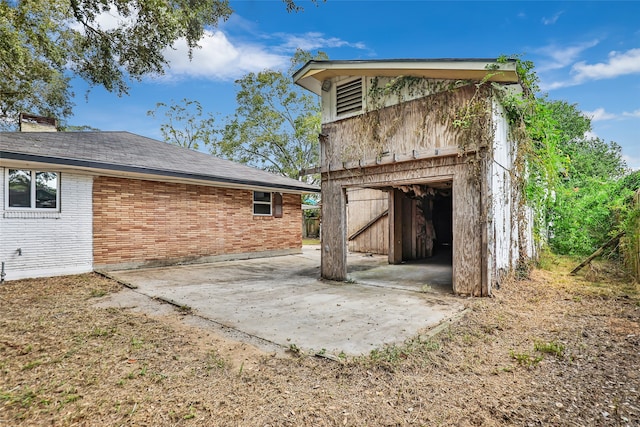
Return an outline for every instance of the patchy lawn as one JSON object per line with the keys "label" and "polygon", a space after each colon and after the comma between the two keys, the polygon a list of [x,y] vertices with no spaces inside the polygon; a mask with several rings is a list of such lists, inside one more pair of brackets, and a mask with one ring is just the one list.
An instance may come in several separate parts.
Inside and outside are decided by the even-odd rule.
{"label": "patchy lawn", "polygon": [[490,299],[465,299],[470,310],[462,320],[434,337],[411,340],[402,346],[386,347],[365,357],[338,362],[310,356],[273,357],[245,344],[225,340],[210,330],[186,325],[188,311],[179,310],[160,316],[123,309],[93,307],[102,296],[119,290],[119,284],[96,275],[10,282],[0,285],[0,425],[129,425],[320,426],[483,425],[589,425],[640,426],[640,302],[638,286],[618,278],[612,271],[599,265],[576,278],[546,270],[534,270],[530,279],[508,283]]}

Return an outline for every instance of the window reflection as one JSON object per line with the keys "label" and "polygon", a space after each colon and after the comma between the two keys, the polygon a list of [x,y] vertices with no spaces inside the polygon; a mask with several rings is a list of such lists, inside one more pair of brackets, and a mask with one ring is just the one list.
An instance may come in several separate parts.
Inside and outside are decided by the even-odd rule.
{"label": "window reflection", "polygon": [[36,172],[36,208],[57,208],[57,174],[53,172]]}
{"label": "window reflection", "polygon": [[57,209],[58,199],[59,174],[55,172],[37,172],[28,170],[10,169],[8,176],[8,207],[13,208]]}
{"label": "window reflection", "polygon": [[31,208],[31,172],[24,170],[9,170],[9,207],[22,207]]}

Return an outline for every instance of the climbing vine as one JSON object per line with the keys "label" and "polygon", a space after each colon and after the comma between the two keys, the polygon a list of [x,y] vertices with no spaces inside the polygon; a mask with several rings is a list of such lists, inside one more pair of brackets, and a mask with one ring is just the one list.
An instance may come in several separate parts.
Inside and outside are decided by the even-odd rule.
{"label": "climbing vine", "polygon": [[[517,224],[532,223],[537,241],[549,241],[566,253],[584,252],[608,233],[617,233],[621,227],[637,230],[638,208],[629,209],[626,193],[609,183],[620,179],[623,162],[615,144],[583,139],[590,122],[573,106],[561,111],[556,102],[539,96],[538,78],[533,71],[533,63],[516,57],[503,57],[488,69],[482,81],[463,81],[439,80],[408,76],[392,78],[373,78],[365,82],[365,111],[340,130],[344,139],[353,142],[340,147],[341,161],[346,162],[375,158],[379,160],[389,154],[412,155],[411,150],[431,150],[450,145],[452,140],[456,141],[458,154],[469,166],[471,182],[477,185],[487,176],[487,162],[496,139],[493,116],[503,114],[509,129],[508,142],[511,146],[512,162],[508,171],[511,184],[511,216]],[[515,60],[520,85],[508,85],[491,81],[500,71],[500,63]],[[602,184],[597,185],[583,165],[585,159],[596,162],[590,168],[602,174]],[[557,239],[560,227],[582,240]],[[570,204],[583,206],[589,213],[573,215],[578,210]],[[526,227],[518,227],[521,242],[525,242]],[[582,226],[567,224],[571,214]],[[521,245],[520,260],[527,259],[526,248]],[[560,240],[566,240],[566,247],[558,247]],[[484,211],[482,220],[491,221]],[[606,187],[612,191],[598,191]],[[600,200],[600,204],[588,204]]]}

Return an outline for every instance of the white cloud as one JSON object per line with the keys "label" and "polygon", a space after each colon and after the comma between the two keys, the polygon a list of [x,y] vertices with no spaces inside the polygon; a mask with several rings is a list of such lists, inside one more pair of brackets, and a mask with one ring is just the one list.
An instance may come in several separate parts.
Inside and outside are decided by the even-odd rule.
{"label": "white cloud", "polygon": [[598,108],[595,110],[590,112],[588,111],[584,111],[583,114],[585,116],[591,118],[592,121],[598,121],[611,120],[616,118],[618,117],[614,114],[606,112],[604,108]]}
{"label": "white cloud", "polygon": [[557,12],[556,14],[549,18],[545,17],[542,18],[542,23],[545,25],[551,25],[556,23],[561,15],[563,14],[563,11],[559,11],[561,12]]}
{"label": "white cloud", "polygon": [[[130,11],[130,16],[126,17],[120,14],[117,8],[112,4],[109,11],[102,12],[96,15],[95,19],[92,23],[92,25],[99,29],[106,31],[121,27],[130,27],[137,19],[137,9],[133,8]],[[78,22],[74,20],[69,23],[69,27],[84,34],[84,26]]]}
{"label": "white cloud", "polygon": [[564,68],[575,62],[582,52],[597,45],[600,41],[596,39],[569,46],[561,47],[555,45],[550,45],[537,49],[536,52],[541,55],[548,57],[548,59],[542,61],[536,69],[541,72],[549,70]]}
{"label": "white cloud", "polygon": [[174,49],[167,49],[164,53],[170,65],[164,77],[171,79],[191,77],[219,80],[233,80],[249,72],[257,72],[267,69],[282,69],[288,66],[291,57],[297,48],[310,51],[326,48],[334,48],[347,47],[361,49],[366,49],[364,43],[352,43],[333,37],[327,37],[321,33],[307,33],[302,35],[279,33],[255,38],[268,41],[270,45],[246,42],[235,42],[229,39],[223,31],[206,31],[204,38],[199,41],[200,48],[193,49],[192,61],[188,56],[188,48],[185,40],[181,40],[174,44]]}
{"label": "white cloud", "polygon": [[622,158],[625,162],[629,168],[635,171],[640,170],[640,157],[634,157],[624,154],[623,153]]}
{"label": "white cloud", "polygon": [[310,32],[299,35],[279,33],[273,35],[276,37],[280,38],[285,42],[280,45],[280,49],[291,51],[295,51],[295,49],[299,48],[303,50],[310,51],[327,48],[350,47],[360,49],[366,49],[364,43],[360,42],[353,43],[334,37],[326,37],[323,33],[315,32]]}
{"label": "white cloud", "polygon": [[627,117],[640,118],[640,109],[638,109],[632,112],[625,112],[624,111],[623,116]]}
{"label": "white cloud", "polygon": [[572,70],[575,81],[580,82],[591,80],[595,80],[613,78],[623,75],[640,73],[640,48],[635,48],[622,53],[614,51],[610,53],[608,61],[589,65],[584,60],[573,65]]}
{"label": "white cloud", "polygon": [[[571,68],[571,79],[549,83],[543,83],[540,85],[542,90],[550,90],[579,85],[591,80],[598,80],[618,77],[624,75],[640,73],[640,48],[635,48],[622,53],[614,51],[610,52],[608,61],[589,65],[584,61],[577,62]],[[540,67],[538,67],[538,71],[544,71],[558,68],[562,68],[572,62],[583,50],[596,45],[599,41],[592,41],[568,48],[555,50],[551,46],[539,49],[538,52],[545,54],[553,58],[555,62],[545,63]]]}
{"label": "white cloud", "polygon": [[599,137],[595,132],[591,131],[586,131],[584,134],[584,138],[587,139],[598,139]]}
{"label": "white cloud", "polygon": [[239,43],[234,45],[222,31],[206,31],[204,37],[199,42],[200,48],[193,49],[193,58],[189,61],[187,42],[183,39],[175,44],[173,49],[169,49],[164,52],[170,66],[166,71],[168,77],[174,78],[185,77],[191,77],[221,80],[231,80],[249,72],[257,72],[269,68],[280,68],[288,64],[289,56],[273,53],[261,45]]}

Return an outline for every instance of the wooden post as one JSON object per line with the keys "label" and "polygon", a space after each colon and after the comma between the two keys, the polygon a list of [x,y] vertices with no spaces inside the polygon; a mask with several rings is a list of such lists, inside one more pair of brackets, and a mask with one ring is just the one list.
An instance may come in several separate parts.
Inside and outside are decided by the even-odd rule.
{"label": "wooden post", "polygon": [[390,264],[400,264],[402,261],[402,204],[403,193],[398,189],[394,189],[389,192],[389,250],[388,259]]}
{"label": "wooden post", "polygon": [[322,194],[323,198],[322,205],[322,236],[321,243],[322,247],[321,256],[321,276],[326,279],[339,281],[343,281],[347,279],[346,238],[346,207],[345,202],[346,198],[345,189],[333,180],[322,180]]}

